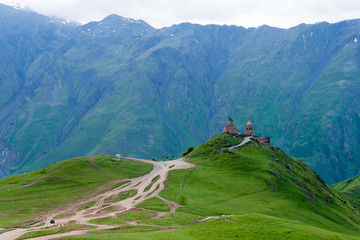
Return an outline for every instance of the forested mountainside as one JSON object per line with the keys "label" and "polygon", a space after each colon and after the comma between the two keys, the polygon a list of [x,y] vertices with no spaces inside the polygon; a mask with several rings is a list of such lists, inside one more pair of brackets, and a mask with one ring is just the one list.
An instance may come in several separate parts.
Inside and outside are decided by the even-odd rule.
{"label": "forested mountainside", "polygon": [[99,22],[91,22],[85,25],[65,24],[57,20],[29,11],[22,11],[0,4],[0,164],[1,176],[30,171],[71,157],[103,153],[152,158],[160,158],[164,155],[179,155],[190,146],[195,146],[220,132],[229,114],[240,131],[244,133],[247,120],[252,120],[256,134],[270,136],[273,145],[281,147],[290,155],[300,158],[312,167],[330,184],[357,175],[360,168],[360,118],[359,114],[360,92],[360,67],[359,34],[360,20],[344,21],[336,24],[320,23],[309,25],[304,24],[288,29],[282,29],[265,26],[247,29],[235,26],[201,25],[185,23],[162,29],[155,29],[143,21],[124,18],[112,15]]}

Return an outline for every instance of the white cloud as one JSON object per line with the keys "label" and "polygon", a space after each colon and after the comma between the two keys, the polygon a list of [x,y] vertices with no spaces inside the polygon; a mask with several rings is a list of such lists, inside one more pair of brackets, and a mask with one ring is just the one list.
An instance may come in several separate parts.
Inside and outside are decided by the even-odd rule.
{"label": "white cloud", "polygon": [[[335,22],[347,19],[352,19],[360,17],[360,3],[356,0],[275,0],[271,1],[267,0],[186,0],[179,1],[169,0],[77,0],[53,0],[49,1],[41,0],[18,0],[21,4],[29,7],[35,11],[47,15],[61,17],[66,19],[84,23],[95,20],[100,20],[113,13],[126,17],[144,20],[155,27],[163,27],[182,22],[190,22],[204,24],[214,23],[219,24],[237,25],[247,27],[254,27],[266,24],[271,26],[284,27],[289,27],[297,25],[301,23],[313,23],[322,21]],[[14,1],[8,0],[0,0],[1,3],[8,3]]]}

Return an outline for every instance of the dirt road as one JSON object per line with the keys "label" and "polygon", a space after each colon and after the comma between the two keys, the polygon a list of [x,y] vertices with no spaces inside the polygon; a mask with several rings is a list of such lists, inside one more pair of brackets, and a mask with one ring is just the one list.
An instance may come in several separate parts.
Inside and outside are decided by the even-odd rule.
{"label": "dirt road", "polygon": [[[194,167],[194,165],[186,162],[182,159],[180,159],[164,162],[152,161],[143,159],[128,158],[126,159],[153,164],[153,170],[149,173],[143,176],[131,179],[129,183],[124,184],[117,188],[108,191],[83,202],[79,201],[73,206],[52,212],[44,218],[46,224],[44,226],[27,228],[28,229],[18,229],[0,234],[0,239],[13,240],[29,232],[43,230],[49,227],[54,228],[58,228],[70,223],[74,223],[96,227],[90,231],[111,229],[115,227],[113,226],[93,224],[89,223],[90,220],[98,218],[115,217],[119,214],[129,210],[135,207],[140,203],[146,200],[154,197],[158,197],[166,202],[171,208],[171,212],[174,212],[179,205],[176,203],[162,198],[158,195],[165,187],[164,183],[168,176],[168,172],[172,170],[183,169]],[[38,240],[44,240],[77,235],[87,233],[88,230],[75,230],[71,232],[45,236],[31,239]],[[123,200],[114,202],[105,200],[118,196],[121,192],[132,191],[130,190],[136,191],[136,195]],[[95,205],[87,209],[76,211],[78,205],[92,201],[96,201]],[[56,216],[65,214],[64,218],[56,219],[56,224],[50,224],[50,220]],[[71,211],[76,210],[75,215],[69,216],[65,215]]]}
{"label": "dirt road", "polygon": [[[17,229],[0,234],[0,239],[12,240],[22,236],[26,233],[51,228],[57,228],[62,227],[70,223],[75,223],[94,227],[90,231],[112,229],[116,226],[105,225],[101,225],[89,223],[90,220],[100,218],[114,217],[131,209],[136,207],[140,203],[150,198],[157,197],[165,202],[171,208],[170,212],[175,212],[176,208],[181,207],[177,203],[170,201],[159,196],[159,194],[165,187],[164,183],[168,176],[168,172],[172,170],[192,168],[194,165],[184,161],[184,159],[180,159],[164,162],[152,161],[143,159],[128,158],[126,159],[153,164],[153,170],[149,173],[143,176],[131,179],[129,183],[124,184],[117,188],[110,190],[91,198],[82,201],[78,201],[74,204],[64,209],[54,211],[44,217],[45,226],[33,227],[25,229]],[[45,240],[78,235],[85,234],[90,230],[75,230],[70,232],[44,236],[31,239],[35,240]],[[120,201],[105,201],[131,190],[136,191],[136,195]],[[79,211],[77,209],[79,205],[93,201],[97,202],[92,207]],[[250,141],[252,137],[245,137],[241,143],[227,149],[232,150],[243,145]],[[64,217],[56,220],[56,224],[50,224],[50,220],[59,215],[64,215]],[[38,179],[36,181],[23,187],[27,187],[37,183]],[[204,221],[217,217],[209,217],[202,220]],[[70,217],[65,214],[76,213]]]}
{"label": "dirt road", "polygon": [[243,145],[251,141],[252,138],[253,140],[253,137],[251,136],[247,136],[249,137],[245,137],[239,144],[228,148],[228,149],[232,151],[233,150],[238,147]]}

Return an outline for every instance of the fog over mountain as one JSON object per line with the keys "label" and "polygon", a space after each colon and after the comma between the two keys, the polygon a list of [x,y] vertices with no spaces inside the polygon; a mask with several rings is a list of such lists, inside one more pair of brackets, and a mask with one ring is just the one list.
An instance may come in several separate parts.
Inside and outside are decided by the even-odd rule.
{"label": "fog over mountain", "polygon": [[104,1],[96,0],[54,0],[50,1],[36,0],[0,0],[1,3],[21,8],[27,7],[34,10],[39,13],[85,24],[91,21],[99,21],[111,14],[116,14],[121,16],[144,20],[151,25],[157,28],[167,27],[184,22],[188,22],[202,24],[234,25],[248,27],[257,27],[265,24],[276,27],[287,28],[303,23],[313,23],[325,21],[333,23],[348,19],[358,18],[360,14],[360,7],[357,0],[345,0],[341,1],[335,0],[278,0],[270,2],[266,0],[227,0],[226,2],[218,0],[184,0],[182,1],[170,0],[165,1],[161,0],[146,1],[142,0],[108,0]]}
{"label": "fog over mountain", "polygon": [[252,120],[256,134],[270,136],[273,145],[283,148],[289,155],[300,158],[311,166],[330,184],[360,174],[360,67],[359,34],[360,20],[343,21],[335,24],[323,23],[308,25],[303,24],[289,29],[282,29],[265,26],[248,29],[236,26],[200,25],[185,23],[157,30],[145,22],[111,15],[101,21],[81,25],[69,24],[29,11],[20,11],[4,5],[0,5],[0,134],[0,173],[2,177],[43,167],[60,160],[72,157],[102,153],[161,159],[163,155],[178,156],[190,146],[195,146],[209,138],[220,133],[227,117],[231,116],[240,132],[244,132],[247,120]]}

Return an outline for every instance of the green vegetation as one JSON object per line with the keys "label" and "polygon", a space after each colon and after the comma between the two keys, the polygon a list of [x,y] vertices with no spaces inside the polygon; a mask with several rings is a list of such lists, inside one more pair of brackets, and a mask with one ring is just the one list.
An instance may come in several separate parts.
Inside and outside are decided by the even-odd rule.
{"label": "green vegetation", "polygon": [[196,223],[201,220],[204,219],[202,216],[184,213],[178,212],[176,212],[171,214],[167,214],[166,217],[162,218],[155,218],[143,220],[138,222],[140,224],[150,225],[155,226],[176,226]]}
{"label": "green vegetation", "polygon": [[113,202],[121,201],[125,199],[130,198],[136,195],[137,193],[137,191],[135,190],[127,190],[129,191],[120,192],[118,196],[116,197],[113,196],[106,199],[105,200],[106,203]]}
{"label": "green vegetation", "polygon": [[123,181],[114,185],[111,189],[112,190],[121,186],[126,185],[126,184],[132,182],[129,180],[127,181]]}
{"label": "green vegetation", "polygon": [[144,192],[145,192],[149,191],[153,184],[160,179],[160,176],[157,176],[153,178],[151,182],[144,190]]}
{"label": "green vegetation", "polygon": [[188,156],[194,156],[199,154],[203,154],[214,150],[226,147],[235,145],[241,142],[244,139],[241,137],[234,137],[227,134],[220,134],[203,144],[193,150]]}
{"label": "green vegetation", "polygon": [[6,232],[13,230],[11,229],[1,229],[0,232],[0,234]]}
{"label": "green vegetation", "polygon": [[84,225],[72,224],[70,224],[63,227],[53,229],[45,230],[30,232],[25,234],[16,240],[19,240],[38,237],[49,235],[53,235],[56,234],[69,232],[75,230],[89,229],[93,228],[92,226]]}
{"label": "green vegetation", "polygon": [[[170,172],[169,178],[166,182],[168,187],[159,194],[163,197],[182,204],[186,198],[186,205],[176,211],[203,216],[226,215],[232,214],[239,215],[254,213],[258,213],[283,219],[300,221],[311,226],[337,232],[353,235],[359,234],[356,230],[360,224],[359,209],[355,207],[342,196],[331,190],[312,169],[299,160],[288,157],[283,151],[274,147],[268,147],[253,141],[233,151],[217,151],[191,158],[190,162],[196,164],[196,169],[179,170]],[[196,149],[205,149],[210,145],[209,141]]]}
{"label": "green vegetation", "polygon": [[149,196],[153,194],[153,193],[159,189],[160,185],[158,183],[157,185],[153,191],[147,194],[147,196]]}
{"label": "green vegetation", "polygon": [[93,231],[89,233],[94,234],[96,234],[92,236],[96,236],[97,233],[100,233],[100,237],[102,233],[112,234],[113,233],[117,234],[128,233],[137,234],[135,233],[140,233],[139,237],[140,235],[141,237],[141,233],[145,233],[150,231],[161,230],[160,228],[151,226],[135,226],[137,227],[129,226],[125,226],[123,227],[119,227],[119,229],[117,230],[111,230],[97,231]]}
{"label": "green vegetation", "polygon": [[154,217],[154,213],[147,211],[136,209],[138,210],[131,210],[126,212],[122,214],[117,214],[118,218],[128,221],[131,221],[139,219]]}
{"label": "green vegetation", "polygon": [[[33,182],[43,175],[38,171],[22,175],[6,178],[0,180],[0,226],[19,226],[25,224],[30,224],[30,220],[47,213],[57,208],[65,207],[68,204],[80,199],[98,194],[106,189],[109,190],[113,185],[113,181],[121,179],[131,178],[143,175],[151,171],[152,165],[124,159],[121,163],[122,167],[116,168],[120,163],[112,161],[112,156],[101,155],[103,156],[76,158],[57,163],[45,169],[48,173],[53,172],[41,179],[33,185],[22,188],[17,188]],[[82,209],[92,206],[92,202],[79,206]]]}
{"label": "green vegetation", "polygon": [[[155,29],[143,22],[129,23],[126,19],[113,15],[100,22],[82,26],[52,23],[52,19],[33,13],[19,11],[0,5],[0,14],[5,20],[0,31],[0,36],[8,36],[0,46],[2,63],[0,89],[0,124],[3,155],[0,176],[6,176],[42,168],[55,162],[75,156],[85,156],[118,152],[125,156],[132,156],[160,159],[162,155],[180,155],[190,146],[196,146],[204,140],[219,133],[225,123],[227,114],[231,114],[240,132],[244,132],[246,121],[252,119],[256,135],[270,135],[273,143],[282,147],[292,156],[299,157],[311,166],[329,183],[335,183],[356,175],[360,168],[360,122],[359,115],[360,95],[358,89],[360,78],[358,43],[354,42],[355,35],[359,39],[360,22],[356,20],[332,24],[324,23],[310,25],[304,24],[288,29],[280,29],[267,26],[246,29],[242,27],[231,26],[184,24],[175,25],[171,28]],[[23,94],[25,81],[27,93]],[[15,47],[8,51],[9,44]]]}
{"label": "green vegetation", "polygon": [[75,213],[64,213],[66,214],[61,214],[54,217],[54,219],[58,219],[71,216],[75,215]]}
{"label": "green vegetation", "polygon": [[[191,157],[189,161],[198,167],[171,171],[166,182],[167,188],[160,193],[161,197],[182,205],[175,212],[170,213],[170,207],[157,196],[138,204],[138,208],[113,217],[100,218],[89,221],[95,224],[118,226],[111,230],[92,231],[84,235],[69,237],[62,239],[102,239],[106,240],[119,239],[256,239],[331,239],[360,240],[360,212],[358,206],[351,201],[338,191],[350,191],[358,186],[356,178],[329,188],[319,176],[309,167],[299,160],[288,156],[280,149],[272,146],[266,146],[254,141],[250,142],[231,151],[219,148],[229,143],[229,139],[220,137],[209,141],[198,147],[201,151],[207,149],[211,146],[218,150],[207,151],[202,154]],[[105,156],[94,158],[82,158],[68,160],[70,163],[59,168],[47,177],[55,175],[60,176],[58,171],[80,161],[85,161],[91,168],[110,176],[117,174],[118,169],[107,165],[109,161],[105,161]],[[61,228],[38,231],[26,234],[23,238],[27,238],[69,231],[83,227],[72,224]],[[130,162],[124,162],[123,171],[135,175],[135,171],[131,173],[132,166]],[[137,191],[125,191],[118,196],[124,198],[135,195]],[[107,188],[111,189],[114,185],[113,178],[109,178],[105,183]],[[150,171],[147,165],[140,165],[136,168],[142,168],[143,172]],[[137,221],[139,225],[128,225],[123,221]],[[158,180],[159,176],[155,176],[149,185],[150,187]],[[155,211],[159,211],[164,217],[155,217]],[[102,212],[113,211],[115,207],[109,207]],[[85,171],[83,165],[79,171]],[[88,205],[81,205],[82,209]],[[99,188],[100,193],[104,188]],[[130,164],[126,170],[126,164]]]}
{"label": "green vegetation", "polygon": [[94,219],[89,221],[89,223],[104,225],[126,225],[126,223],[122,221],[119,220],[119,219],[111,217],[107,217],[109,218],[100,218]]}
{"label": "green vegetation", "polygon": [[142,208],[158,211],[163,212],[167,212],[171,209],[170,208],[165,202],[160,199],[156,197],[153,197],[153,198],[145,200],[145,201],[137,205],[137,207]]}
{"label": "green vegetation", "polygon": [[181,155],[184,156],[185,156],[192,152],[194,149],[195,148],[191,146]]}
{"label": "green vegetation", "polygon": [[79,211],[90,208],[91,207],[95,205],[96,201],[91,201],[80,205],[79,206],[77,210]]}
{"label": "green vegetation", "polygon": [[354,177],[344,181],[337,184],[332,185],[331,187],[337,191],[341,192],[343,194],[349,198],[353,203],[360,207],[360,175]]}
{"label": "green vegetation", "polygon": [[[173,239],[177,240],[186,239],[192,240],[199,239],[207,240],[208,239],[240,239],[251,240],[255,239],[266,240],[287,240],[291,239],[296,240],[308,239],[312,240],[333,239],[353,240],[360,239],[360,237],[342,234],[308,225],[301,222],[280,219],[259,214],[247,214],[234,217],[215,219],[211,219],[207,221],[199,223],[187,225],[181,225],[173,226],[171,230],[164,230],[160,227],[147,229],[141,228],[132,228],[131,235],[129,229],[110,231],[99,231],[89,234],[73,237],[63,238],[69,240],[101,239],[108,240],[114,240],[119,238],[120,235],[122,239]],[[172,223],[170,222],[164,224],[167,225]],[[145,220],[141,222],[151,221]]]}
{"label": "green vegetation", "polygon": [[[215,151],[199,156],[191,158],[191,162],[196,164],[198,168],[172,171],[166,183],[168,187],[160,195],[166,198],[175,201],[184,206],[174,213],[168,215],[164,218],[156,218],[139,221],[140,224],[155,227],[148,230],[136,227],[114,231],[100,231],[90,235],[79,236],[75,239],[116,239],[120,233],[122,238],[133,239],[141,238],[146,239],[221,239],[226,238],[261,239],[359,239],[357,230],[360,220],[358,214],[358,209],[340,195],[329,188],[313,170],[299,160],[288,157],[283,151],[274,147],[268,147],[253,141],[233,151]],[[169,207],[164,202],[157,198],[153,198],[139,204],[139,207],[159,211],[169,211]],[[118,216],[125,220],[134,220],[147,217],[148,213],[136,210],[125,215]],[[236,215],[229,217],[222,217],[199,222],[208,216],[220,216],[222,215]],[[171,230],[163,231],[162,227],[170,226]],[[198,149],[206,149],[201,145]],[[131,236],[126,232],[132,231]]]}

